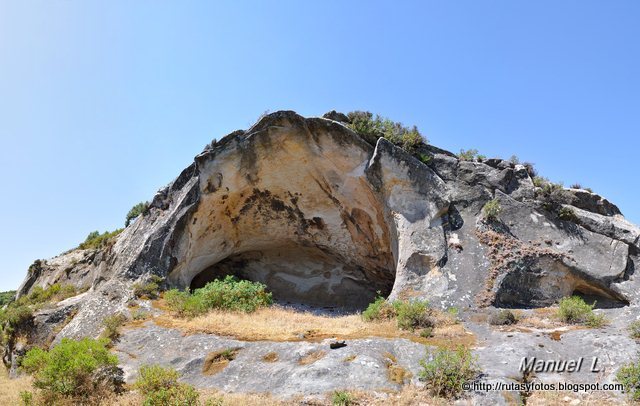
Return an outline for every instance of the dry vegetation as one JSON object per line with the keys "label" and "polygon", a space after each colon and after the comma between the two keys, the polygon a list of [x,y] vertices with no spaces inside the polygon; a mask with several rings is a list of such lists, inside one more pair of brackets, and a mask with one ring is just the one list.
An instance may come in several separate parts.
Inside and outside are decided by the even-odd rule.
{"label": "dry vegetation", "polygon": [[[204,315],[189,319],[175,317],[165,312],[154,319],[157,324],[166,327],[178,329],[187,334],[203,333],[231,337],[244,341],[320,341],[328,338],[347,339],[354,339],[372,337],[395,338],[404,338],[420,343],[444,347],[453,348],[460,344],[470,346],[475,344],[475,336],[465,330],[461,324],[450,324],[443,322],[443,326],[434,328],[433,337],[421,337],[415,333],[398,329],[395,320],[365,322],[359,314],[332,317],[311,314],[277,306],[262,308],[252,313],[233,312],[214,310]],[[162,308],[161,300],[155,306]],[[443,320],[447,318],[443,315]]]}
{"label": "dry vegetation", "polygon": [[224,369],[229,363],[235,359],[237,355],[241,348],[230,348],[223,350],[209,353],[205,359],[202,371],[204,375],[214,375],[218,373]]}
{"label": "dry vegetation", "polygon": [[325,357],[326,353],[326,352],[321,350],[317,350],[310,353],[300,358],[298,362],[301,365],[308,365],[312,364]]}
{"label": "dry vegetation", "polygon": [[20,392],[24,391],[28,391],[32,389],[31,386],[32,379],[26,375],[15,379],[9,379],[7,371],[2,367],[0,367],[0,405],[20,405]]}
{"label": "dry vegetation", "polygon": [[577,394],[573,392],[565,391],[554,392],[548,391],[535,391],[527,399],[527,406],[561,406],[577,404],[584,406],[617,406],[632,405],[629,401],[623,398],[613,398],[605,392],[593,392],[586,394]]}

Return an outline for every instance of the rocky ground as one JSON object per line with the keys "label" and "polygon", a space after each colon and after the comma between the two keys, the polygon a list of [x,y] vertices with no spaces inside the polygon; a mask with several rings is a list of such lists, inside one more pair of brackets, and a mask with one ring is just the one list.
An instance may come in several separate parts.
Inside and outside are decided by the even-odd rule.
{"label": "rocky ground", "polygon": [[[201,388],[215,389],[227,393],[267,393],[281,399],[292,399],[301,395],[309,399],[324,399],[328,393],[338,390],[362,391],[382,394],[401,391],[404,385],[424,386],[419,380],[420,360],[429,359],[429,352],[436,349],[436,345],[422,342],[418,339],[373,337],[345,340],[345,347],[330,349],[330,343],[345,339],[337,334],[334,338],[287,341],[244,341],[212,334],[191,333],[159,325],[152,318],[144,322],[126,327],[115,348],[129,381],[134,381],[140,365],[157,364],[174,367],[181,372],[184,381]],[[468,311],[461,314],[463,327],[476,343],[471,347],[478,360],[481,382],[492,383],[528,382],[590,384],[614,383],[614,374],[618,367],[636,356],[639,347],[637,342],[630,338],[626,326],[635,313],[631,308],[624,311],[615,309],[597,310],[608,318],[609,324],[600,328],[588,328],[560,323],[553,317],[553,311],[526,311],[519,314],[521,322],[510,326],[492,326],[486,321],[490,309],[482,312]],[[627,398],[618,391],[549,391],[505,391],[489,392],[470,390],[458,404],[519,404],[525,399],[556,399],[559,404],[588,404],[593,401],[623,404]],[[567,360],[584,358],[582,370],[572,373],[536,373],[526,376],[519,369],[523,357],[535,357],[545,360]],[[229,349],[235,352],[233,360],[211,366],[211,355]],[[471,342],[451,336],[445,345],[450,347]],[[590,372],[593,357],[598,359],[597,372]],[[422,388],[425,401],[432,398]]]}

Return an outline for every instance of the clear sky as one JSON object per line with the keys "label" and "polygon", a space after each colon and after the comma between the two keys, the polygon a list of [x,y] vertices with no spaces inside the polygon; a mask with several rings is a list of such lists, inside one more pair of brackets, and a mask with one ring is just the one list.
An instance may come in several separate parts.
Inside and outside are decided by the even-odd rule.
{"label": "clear sky", "polygon": [[291,109],[309,117],[331,111],[369,110],[418,127],[434,145],[457,152],[462,148],[477,148],[485,155],[509,158],[513,154],[535,163],[540,173],[554,181],[581,182],[615,202],[629,219],[640,224],[638,167],[640,117],[640,2],[636,1],[317,1],[60,1],[1,0],[0,5],[0,215],[0,290],[17,288],[33,259],[50,257],[75,246],[92,230],[112,230],[122,226],[126,212],[137,202],[151,199],[157,189],[171,181],[211,139],[248,126],[265,110]]}

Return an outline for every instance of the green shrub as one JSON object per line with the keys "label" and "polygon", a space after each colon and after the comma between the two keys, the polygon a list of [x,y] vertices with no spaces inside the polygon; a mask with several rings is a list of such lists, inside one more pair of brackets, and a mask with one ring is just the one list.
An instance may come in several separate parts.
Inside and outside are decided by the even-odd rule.
{"label": "green shrub", "polygon": [[382,297],[378,296],[375,301],[369,304],[367,308],[363,311],[362,316],[365,321],[384,320],[391,319],[395,317],[395,311],[392,305],[386,300]]}
{"label": "green shrub", "polygon": [[394,144],[399,146],[411,153],[415,153],[418,146],[426,141],[415,126],[409,128],[399,123],[377,115],[374,117],[371,112],[354,111],[347,114],[350,121],[349,127],[371,144],[375,144],[381,136]]}
{"label": "green shrub", "polygon": [[107,393],[121,392],[123,383],[122,372],[117,366],[119,359],[106,348],[107,340],[94,340],[86,338],[79,341],[70,340],[65,338],[49,351],[35,348],[27,352],[21,362],[21,368],[26,372],[33,375],[35,387],[43,391],[46,398],[53,399],[60,397],[76,400],[85,400],[103,396]]}
{"label": "green shrub", "polygon": [[126,216],[125,227],[129,226],[132,220],[141,215],[143,215],[148,211],[149,207],[149,202],[140,202],[132,207]]}
{"label": "green shrub", "polygon": [[435,324],[430,315],[429,302],[420,300],[411,300],[407,301],[401,300],[397,300],[390,302],[380,296],[363,311],[362,316],[365,321],[388,320],[396,318],[398,328],[413,331],[417,328],[432,328]]}
{"label": "green shrub", "polygon": [[136,297],[139,298],[155,299],[159,296],[160,290],[160,286],[164,279],[156,275],[152,275],[147,283],[137,283],[133,284],[133,292]]}
{"label": "green shrub", "polygon": [[142,366],[139,371],[139,377],[134,385],[141,393],[145,398],[143,405],[148,406],[171,406],[175,405],[186,406],[194,406],[199,404],[199,394],[193,386],[178,382],[179,375],[178,372],[172,369],[156,365],[152,366]]}
{"label": "green shrub", "polygon": [[518,156],[514,155],[512,155],[509,160],[509,162],[515,165],[516,165],[520,164],[520,160]]}
{"label": "green shrub", "polygon": [[546,178],[539,176],[534,176],[532,180],[533,180],[533,182],[534,186],[542,188],[540,187],[542,187],[547,183],[550,181]]}
{"label": "green shrub", "polygon": [[637,362],[632,362],[621,367],[618,371],[616,375],[616,380],[624,385],[625,391],[634,401],[640,401],[640,361],[635,361]]}
{"label": "green shrub", "polygon": [[397,300],[392,303],[396,314],[398,328],[405,330],[409,330],[413,331],[417,328],[424,328],[433,327],[434,323],[428,313],[429,305],[427,301],[416,300],[404,301]]}
{"label": "green shrub", "polygon": [[115,241],[115,237],[121,233],[124,229],[118,229],[110,233],[107,231],[101,234],[97,231],[90,232],[84,242],[79,245],[79,249],[98,249],[106,247],[112,245]]}
{"label": "green shrub", "polygon": [[494,313],[493,312],[489,318],[489,324],[494,325],[507,325],[516,324],[517,320],[514,314],[510,310],[506,309],[502,309]]}
{"label": "green shrub", "polygon": [[439,349],[433,354],[431,354],[430,360],[424,359],[420,361],[422,369],[419,373],[419,379],[425,382],[427,387],[431,392],[435,396],[447,398],[458,398],[463,391],[462,385],[466,382],[473,380],[478,374],[477,358],[473,356],[470,350],[460,346],[455,350],[443,349]]}
{"label": "green shrub", "polygon": [[6,291],[4,292],[0,292],[0,308],[7,304],[14,301],[16,295],[16,291]]}
{"label": "green shrub", "polygon": [[596,315],[593,311],[595,304],[590,305],[584,302],[582,298],[578,296],[574,296],[561,299],[557,313],[557,316],[563,321],[574,324],[583,324],[592,327],[599,327],[605,324],[606,321],[603,315]]}
{"label": "green shrub", "polygon": [[77,295],[77,289],[72,285],[63,285],[56,283],[45,288],[38,286],[33,287],[28,295],[23,296],[17,300],[17,304],[28,305],[36,305],[51,302],[58,302],[73,296]]}
{"label": "green shrub", "polygon": [[110,342],[114,342],[119,338],[120,334],[119,328],[127,321],[127,317],[123,313],[118,313],[111,316],[106,317],[103,321],[104,331],[103,329],[102,337],[109,340]]}
{"label": "green shrub", "polygon": [[640,319],[629,324],[628,329],[630,333],[630,336],[635,339],[640,339]]}
{"label": "green shrub", "polygon": [[558,217],[562,220],[577,223],[579,220],[573,209],[569,207],[562,207],[558,212]]}
{"label": "green shrub", "polygon": [[497,221],[502,210],[500,203],[497,199],[494,199],[489,201],[483,206],[482,211],[483,215],[486,220],[493,221]]}
{"label": "green shrub", "polygon": [[424,327],[420,332],[420,336],[424,338],[428,338],[433,337],[433,327]]}
{"label": "green shrub", "polygon": [[150,315],[149,312],[139,309],[135,311],[134,311],[132,315],[133,320],[139,321],[141,320],[145,320],[150,317],[148,316]]}
{"label": "green shrub", "polygon": [[426,154],[420,154],[417,156],[420,161],[425,164],[427,164],[431,161],[432,157]]}
{"label": "green shrub", "polygon": [[226,276],[223,280],[218,279],[206,284],[203,288],[197,289],[192,293],[173,289],[165,293],[165,299],[170,309],[182,316],[192,317],[206,312],[211,309],[217,309],[247,312],[252,312],[262,307],[272,304],[272,294],[266,291],[266,286],[261,283],[238,279],[232,276]]}
{"label": "green shrub", "polygon": [[467,161],[473,161],[477,159],[479,155],[477,149],[471,149],[467,150],[461,149],[459,153],[458,152],[458,157],[460,160]]}
{"label": "green shrub", "polygon": [[561,183],[553,183],[548,181],[543,184],[537,194],[538,198],[540,198],[545,204],[545,209],[550,210],[564,204],[571,204],[573,201],[573,196],[568,192],[564,188]]}
{"label": "green shrub", "polygon": [[335,406],[349,406],[353,404],[353,400],[352,396],[349,392],[343,391],[337,391],[333,393],[332,398],[332,404]]}
{"label": "green shrub", "polygon": [[23,406],[33,406],[34,404],[34,399],[33,392],[29,391],[21,391],[19,394],[21,401]]}

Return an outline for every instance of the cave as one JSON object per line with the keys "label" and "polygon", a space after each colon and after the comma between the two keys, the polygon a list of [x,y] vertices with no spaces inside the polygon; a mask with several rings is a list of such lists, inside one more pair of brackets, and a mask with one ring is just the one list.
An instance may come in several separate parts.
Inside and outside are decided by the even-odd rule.
{"label": "cave", "polygon": [[498,288],[495,295],[494,306],[502,308],[532,308],[547,307],[555,304],[562,298],[572,296],[581,296],[588,304],[595,304],[595,308],[607,308],[622,307],[629,304],[627,299],[610,288],[577,273],[557,259],[549,257],[540,257],[528,263],[515,266],[498,281]]}
{"label": "cave", "polygon": [[230,275],[243,279],[265,284],[268,291],[273,294],[274,302],[283,305],[301,305],[320,309],[347,311],[358,311],[363,309],[379,295],[388,296],[394,285],[394,273],[384,269],[367,269],[329,250],[316,247],[276,245],[260,250],[251,250],[231,255],[216,263],[207,267],[195,276],[189,285],[191,290],[203,287],[209,282]]}

